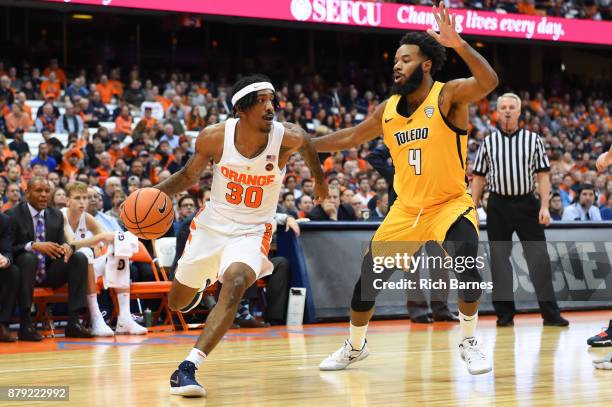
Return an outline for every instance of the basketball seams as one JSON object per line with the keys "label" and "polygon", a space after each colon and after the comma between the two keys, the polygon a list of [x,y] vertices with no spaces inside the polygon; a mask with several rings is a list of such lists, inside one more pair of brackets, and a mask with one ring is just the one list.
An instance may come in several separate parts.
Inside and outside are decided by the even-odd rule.
{"label": "basketball seams", "polygon": [[165,220],[169,217],[169,215],[173,214],[174,211],[172,207],[171,210],[168,211],[165,216],[153,223],[145,226],[141,226],[142,229],[147,229],[160,223]]}
{"label": "basketball seams", "polygon": [[129,200],[129,196],[124,203],[122,205],[122,212],[127,220],[132,223],[134,224],[138,223],[129,218],[127,211],[125,211],[125,203]]}
{"label": "basketball seams", "polygon": [[137,210],[138,209],[137,202],[139,196],[142,189],[139,189],[134,200],[134,210],[135,218],[137,222],[135,222],[137,229],[138,227],[139,233],[140,234],[142,234],[142,230],[141,229],[138,221]]}
{"label": "basketball seams", "polygon": [[[161,190],[158,190],[158,193],[152,201],[152,202],[148,210],[142,218],[143,222],[145,220],[155,205],[156,202],[162,192]],[[139,229],[141,229],[140,224],[141,221],[138,218],[137,221],[138,219]],[[135,208],[137,208],[137,201],[135,201]],[[164,197],[164,201],[166,198],[167,197]],[[138,199],[138,196],[135,198]]]}
{"label": "basketball seams", "polygon": [[[140,238],[146,240],[159,237],[163,230],[155,231],[151,231],[150,229],[161,226],[164,227],[163,234],[172,226],[174,210],[171,199],[161,190],[157,190],[157,194],[154,194],[154,198],[145,199],[144,195],[150,195],[148,188],[138,189],[131,203],[134,207],[134,213],[136,222],[131,219],[127,214],[125,204],[122,209],[124,224],[128,230],[132,230]],[[151,224],[143,225],[143,223],[152,212],[158,201],[160,196],[162,196],[162,202],[167,208],[165,215]],[[144,216],[139,217],[139,209],[141,210],[145,208],[139,208],[138,203],[142,191],[148,192],[142,196],[146,203],[152,202]]]}

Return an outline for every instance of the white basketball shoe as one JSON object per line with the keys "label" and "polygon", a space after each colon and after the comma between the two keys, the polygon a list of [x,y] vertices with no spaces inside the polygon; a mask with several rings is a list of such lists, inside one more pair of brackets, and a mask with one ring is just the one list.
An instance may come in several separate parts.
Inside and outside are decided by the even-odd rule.
{"label": "white basketball shoe", "polygon": [[490,362],[486,356],[481,350],[477,340],[475,337],[465,339],[459,344],[459,348],[461,357],[466,363],[469,373],[475,375],[487,373],[491,371],[492,367]]}
{"label": "white basketball shoe", "polygon": [[142,335],[147,334],[148,330],[147,328],[140,325],[130,317],[126,318],[119,317],[118,319],[115,333],[119,335]]}
{"label": "white basketball shoe", "polygon": [[98,317],[100,318],[95,318],[92,322],[92,328],[91,326],[92,335],[96,337],[107,337],[114,336],[113,330],[107,325],[102,317]]}
{"label": "white basketball shoe", "polygon": [[596,369],[608,370],[612,370],[612,353],[609,353],[608,355],[600,359],[594,360],[593,359],[593,364]]}
{"label": "white basketball shoe", "polygon": [[344,345],[331,355],[321,362],[318,368],[322,371],[330,371],[343,370],[349,365],[364,359],[370,355],[367,346],[367,339],[364,344],[363,348],[359,350],[355,350],[349,340],[345,340]]}

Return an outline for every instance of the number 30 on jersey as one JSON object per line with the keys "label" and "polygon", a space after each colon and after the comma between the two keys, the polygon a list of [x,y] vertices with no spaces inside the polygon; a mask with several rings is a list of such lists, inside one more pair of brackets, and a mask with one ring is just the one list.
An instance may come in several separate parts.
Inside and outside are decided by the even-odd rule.
{"label": "number 30 on jersey", "polygon": [[238,205],[242,202],[249,208],[257,208],[261,205],[263,196],[263,189],[260,187],[250,186],[245,189],[242,185],[234,182],[229,182],[227,186],[230,192],[226,194],[226,198],[227,202],[231,204]]}

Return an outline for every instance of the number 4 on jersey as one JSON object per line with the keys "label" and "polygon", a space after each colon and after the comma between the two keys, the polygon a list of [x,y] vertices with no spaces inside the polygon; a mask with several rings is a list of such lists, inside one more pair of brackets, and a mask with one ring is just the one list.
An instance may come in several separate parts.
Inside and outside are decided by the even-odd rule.
{"label": "number 4 on jersey", "polygon": [[415,175],[421,175],[421,150],[420,148],[418,149],[410,149],[408,152],[408,159],[409,165],[413,166],[415,171]]}

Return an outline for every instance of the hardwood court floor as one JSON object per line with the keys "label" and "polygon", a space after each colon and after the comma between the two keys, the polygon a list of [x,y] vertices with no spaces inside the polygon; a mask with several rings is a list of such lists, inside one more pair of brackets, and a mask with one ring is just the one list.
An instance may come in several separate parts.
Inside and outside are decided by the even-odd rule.
{"label": "hardwood court floor", "polygon": [[496,329],[493,317],[481,317],[479,333],[487,353],[494,356],[494,370],[490,375],[470,376],[456,351],[457,324],[411,325],[406,321],[373,322],[368,335],[371,354],[369,358],[340,372],[319,372],[318,363],[341,345],[346,335],[346,324],[319,324],[289,329],[231,330],[197,375],[208,392],[208,399],[184,399],[168,394],[169,375],[186,355],[195,340],[196,332],[89,340],[49,339],[37,344],[0,344],[0,385],[70,385],[70,402],[0,402],[0,405],[151,406],[405,406],[495,405],[500,406],[609,405],[612,401],[612,371],[596,371],[591,364],[592,359],[605,354],[612,348],[589,350],[585,341],[607,324],[612,312],[566,313],[572,324],[569,328],[542,327],[539,315],[517,316],[514,328]]}

